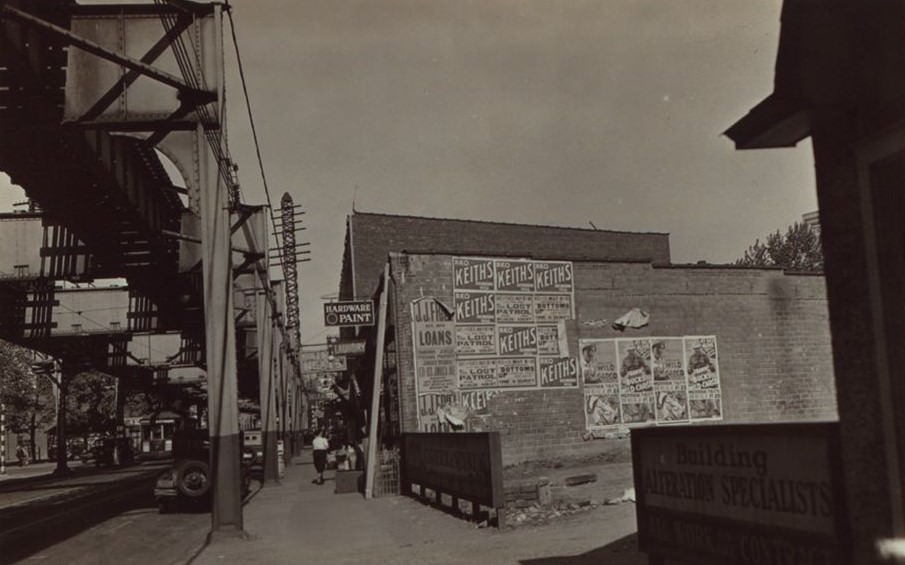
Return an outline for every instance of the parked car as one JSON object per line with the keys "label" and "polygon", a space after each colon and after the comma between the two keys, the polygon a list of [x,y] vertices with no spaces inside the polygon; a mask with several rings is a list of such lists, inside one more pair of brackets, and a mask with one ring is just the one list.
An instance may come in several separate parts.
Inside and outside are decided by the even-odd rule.
{"label": "parked car", "polygon": [[134,453],[130,442],[128,438],[120,437],[116,438],[112,437],[102,438],[95,441],[91,451],[94,464],[98,467],[105,465],[111,466],[117,464],[122,465],[126,465],[134,463],[135,459]]}
{"label": "parked car", "polygon": [[[205,506],[210,504],[212,484],[209,464],[210,452],[209,434],[207,430],[185,430],[177,433],[173,440],[174,463],[158,477],[154,490],[154,497],[162,514],[177,509],[183,505]],[[251,487],[250,456],[244,449],[240,449],[241,495],[244,499],[249,494]]]}

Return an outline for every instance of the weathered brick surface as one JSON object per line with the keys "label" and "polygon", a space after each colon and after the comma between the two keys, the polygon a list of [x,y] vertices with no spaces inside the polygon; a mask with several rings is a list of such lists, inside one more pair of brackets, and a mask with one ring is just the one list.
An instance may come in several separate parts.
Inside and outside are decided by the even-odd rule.
{"label": "weathered brick surface", "polygon": [[[818,276],[788,275],[776,270],[699,267],[656,267],[646,263],[575,262],[576,321],[567,325],[571,353],[577,354],[577,339],[651,336],[717,335],[725,421],[739,423],[795,421],[837,418],[824,279]],[[471,420],[472,429],[500,431],[503,441],[504,463],[604,452],[613,442],[583,439],[585,428],[582,390],[538,390],[501,393],[490,400],[490,415]],[[417,428],[409,303],[420,296],[432,296],[453,305],[452,263],[449,255],[392,255],[391,264],[396,308],[390,313],[398,334],[397,347],[403,431]],[[620,333],[608,324],[634,306],[650,312],[650,326]],[[606,319],[605,327],[588,323]]]}

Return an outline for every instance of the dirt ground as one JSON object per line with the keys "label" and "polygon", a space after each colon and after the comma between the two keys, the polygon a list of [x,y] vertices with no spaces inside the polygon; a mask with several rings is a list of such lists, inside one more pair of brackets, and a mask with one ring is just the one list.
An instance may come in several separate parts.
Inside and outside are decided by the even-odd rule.
{"label": "dirt ground", "polygon": [[[626,490],[633,487],[630,444],[628,440],[603,440],[611,443],[601,445],[601,453],[576,457],[532,461],[504,468],[504,481],[509,492],[506,519],[507,527],[513,528],[542,525],[578,514],[591,513],[626,494]],[[545,484],[549,487],[549,499],[532,499],[530,493],[533,486]],[[524,497],[517,496],[513,491],[527,493]],[[569,482],[584,481],[570,487]],[[631,502],[620,502],[617,504],[634,504]]]}

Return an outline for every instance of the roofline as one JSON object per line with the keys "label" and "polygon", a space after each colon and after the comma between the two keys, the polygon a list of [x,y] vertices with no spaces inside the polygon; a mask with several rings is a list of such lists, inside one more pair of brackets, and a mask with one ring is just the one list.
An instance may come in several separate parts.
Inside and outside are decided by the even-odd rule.
{"label": "roofline", "polygon": [[469,257],[490,258],[513,260],[523,259],[537,261],[566,261],[578,263],[613,263],[636,264],[657,264],[652,258],[612,259],[605,259],[582,256],[571,257],[567,255],[555,256],[544,255],[540,256],[529,254],[521,254],[507,255],[496,252],[489,252],[485,250],[475,251],[458,251],[452,252],[441,249],[405,249],[398,251],[391,251],[388,255],[416,255],[439,256]]}
{"label": "roofline", "polygon": [[401,218],[445,222],[452,222],[473,223],[490,225],[511,226],[577,231],[589,233],[604,233],[634,235],[652,235],[669,236],[669,232],[637,232],[614,230],[607,230],[583,228],[567,226],[562,226],[508,222],[452,218],[443,218],[412,215],[392,214],[373,212],[353,211],[352,216],[373,216],[393,218]]}
{"label": "roofline", "polygon": [[736,150],[793,147],[811,134],[810,115],[803,107],[802,102],[785,98],[773,93],[759,103],[723,133],[735,143]]}

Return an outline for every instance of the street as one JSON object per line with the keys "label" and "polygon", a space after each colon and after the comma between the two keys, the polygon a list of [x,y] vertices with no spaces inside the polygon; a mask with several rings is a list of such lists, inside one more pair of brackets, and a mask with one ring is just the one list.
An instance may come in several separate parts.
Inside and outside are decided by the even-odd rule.
{"label": "street", "polygon": [[315,474],[308,451],[290,465],[282,482],[259,489],[254,482],[253,493],[244,508],[245,536],[239,539],[219,536],[206,545],[211,515],[203,511],[160,514],[147,491],[134,490],[131,500],[119,510],[105,506],[108,517],[93,525],[55,537],[39,549],[15,562],[68,563],[74,565],[138,564],[149,563],[164,564],[277,563],[322,562],[345,564],[389,563],[446,564],[466,564],[478,559],[489,565],[579,565],[604,562],[610,565],[643,565],[647,558],[636,549],[634,505],[604,506],[545,524],[504,528],[482,528],[410,498],[395,496],[366,500],[359,494],[334,494],[333,471],[328,472],[325,486],[310,483]]}
{"label": "street", "polygon": [[39,465],[23,467],[20,478],[8,478],[0,483],[0,545],[4,549],[0,554],[0,563],[10,563],[99,524],[112,517],[137,508],[154,506],[151,491],[156,477],[164,466],[160,462],[125,467],[96,469],[88,466],[74,465],[70,476],[60,478],[38,473],[49,471]]}

